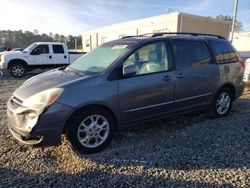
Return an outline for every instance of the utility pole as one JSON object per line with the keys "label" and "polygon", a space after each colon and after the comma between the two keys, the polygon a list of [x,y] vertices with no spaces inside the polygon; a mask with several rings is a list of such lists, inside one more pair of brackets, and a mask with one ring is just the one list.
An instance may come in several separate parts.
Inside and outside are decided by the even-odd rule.
{"label": "utility pole", "polygon": [[75,37],[75,49],[77,52],[77,37]]}
{"label": "utility pole", "polygon": [[235,27],[235,23],[237,14],[238,4],[238,0],[235,0],[234,7],[234,14],[233,19],[231,32],[230,41],[233,42],[233,39]]}

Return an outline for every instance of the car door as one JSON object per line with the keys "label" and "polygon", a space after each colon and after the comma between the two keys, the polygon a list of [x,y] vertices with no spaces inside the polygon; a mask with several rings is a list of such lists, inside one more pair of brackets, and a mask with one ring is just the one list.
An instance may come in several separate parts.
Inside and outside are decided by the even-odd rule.
{"label": "car door", "polygon": [[67,53],[66,55],[66,50],[64,48],[62,44],[53,44],[52,47],[53,54],[52,58],[53,60],[53,64],[54,64],[60,65],[69,64],[68,58],[69,58]]}
{"label": "car door", "polygon": [[134,65],[137,67],[136,74],[130,77],[126,78],[121,78],[118,82],[118,94],[121,116],[123,123],[131,123],[136,121],[154,117],[154,116],[161,115],[169,113],[173,110],[174,90],[174,82],[171,62],[170,53],[170,47],[163,41],[144,45],[133,53],[124,61],[123,66]]}
{"label": "car door", "polygon": [[175,63],[175,109],[178,110],[186,110],[186,109],[199,107],[205,105],[207,105],[212,102],[212,98],[218,82],[219,78],[219,70],[217,65],[213,61],[210,51],[206,42],[202,40],[176,39],[172,40],[173,52]]}
{"label": "car door", "polygon": [[46,65],[51,64],[51,55],[49,50],[49,46],[46,44],[41,44],[37,46],[30,52],[30,65],[38,66],[39,65]]}

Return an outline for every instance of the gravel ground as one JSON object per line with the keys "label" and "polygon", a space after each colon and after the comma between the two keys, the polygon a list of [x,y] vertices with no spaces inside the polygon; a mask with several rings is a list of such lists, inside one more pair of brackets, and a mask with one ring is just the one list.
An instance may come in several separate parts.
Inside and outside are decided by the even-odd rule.
{"label": "gravel ground", "polygon": [[136,126],[122,132],[118,132],[111,144],[101,153],[90,155],[78,155],[73,152],[65,138],[63,138],[63,143],[58,147],[38,148],[34,148],[19,144],[10,134],[7,128],[6,113],[6,102],[14,90],[23,83],[29,77],[19,80],[8,77],[0,79],[0,187],[42,187],[46,186],[51,187],[102,187],[250,187],[250,90],[247,89],[242,97],[235,102],[231,113],[228,117],[220,119],[209,119],[203,114],[190,115],[170,120],[164,120],[152,122]]}

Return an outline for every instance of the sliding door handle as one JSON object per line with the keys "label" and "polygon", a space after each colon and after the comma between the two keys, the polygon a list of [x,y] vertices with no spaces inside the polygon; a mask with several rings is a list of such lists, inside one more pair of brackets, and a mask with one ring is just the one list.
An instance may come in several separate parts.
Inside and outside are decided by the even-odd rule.
{"label": "sliding door handle", "polygon": [[169,81],[173,78],[171,76],[167,75],[163,77],[163,80],[165,81]]}
{"label": "sliding door handle", "polygon": [[176,76],[176,78],[180,79],[185,77],[185,74],[183,73],[178,73]]}

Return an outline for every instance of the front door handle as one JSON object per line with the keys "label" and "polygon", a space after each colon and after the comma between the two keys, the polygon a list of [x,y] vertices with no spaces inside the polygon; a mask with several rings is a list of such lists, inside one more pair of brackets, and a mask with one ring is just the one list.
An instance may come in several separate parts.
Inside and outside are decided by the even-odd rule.
{"label": "front door handle", "polygon": [[49,58],[50,59],[53,57],[50,55]]}
{"label": "front door handle", "polygon": [[185,77],[185,74],[183,73],[178,73],[176,76],[176,78],[180,79]]}
{"label": "front door handle", "polygon": [[163,77],[163,80],[166,81],[170,81],[172,79],[171,76],[167,75]]}

